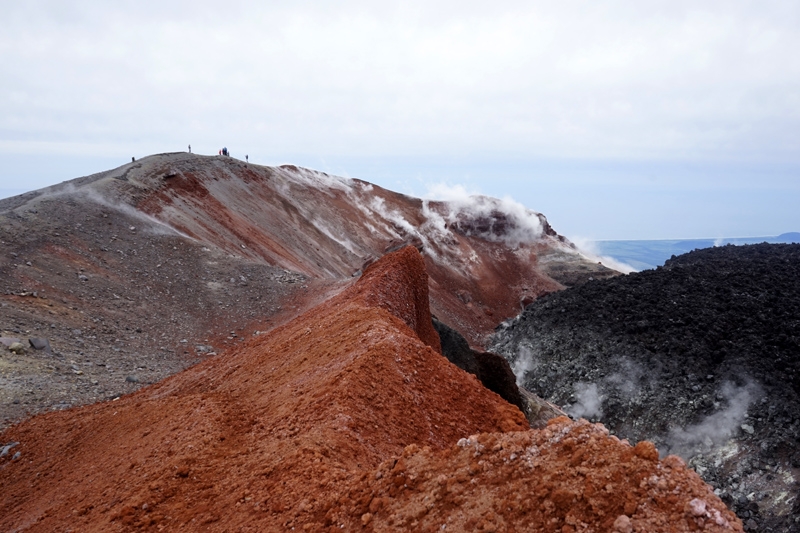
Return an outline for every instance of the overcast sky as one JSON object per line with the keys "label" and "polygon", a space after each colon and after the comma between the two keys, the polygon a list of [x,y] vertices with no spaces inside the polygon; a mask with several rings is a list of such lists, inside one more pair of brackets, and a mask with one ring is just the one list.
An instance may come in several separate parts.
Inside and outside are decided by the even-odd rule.
{"label": "overcast sky", "polygon": [[148,154],[186,150],[213,155],[225,144],[235,156],[263,164],[292,163],[369,181],[402,192],[423,196],[431,184],[444,183],[495,196],[508,196],[546,215],[557,231],[568,236],[604,239],[719,237],[775,235],[800,229],[800,1],[508,1],[342,2],[65,1],[3,2],[0,20],[0,198],[107,169]]}

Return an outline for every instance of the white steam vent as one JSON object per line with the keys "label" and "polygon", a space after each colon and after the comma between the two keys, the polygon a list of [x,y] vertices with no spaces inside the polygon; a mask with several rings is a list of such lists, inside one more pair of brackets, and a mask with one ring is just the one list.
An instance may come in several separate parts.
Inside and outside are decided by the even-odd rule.
{"label": "white steam vent", "polygon": [[513,248],[540,240],[548,227],[544,217],[510,198],[499,199],[475,194],[469,194],[462,186],[450,187],[443,185],[436,185],[429,190],[427,195],[436,201],[426,201],[424,206],[425,214],[431,224],[443,233],[450,231],[469,236],[473,236],[496,242],[502,242]]}
{"label": "white steam vent", "polygon": [[721,388],[720,393],[727,405],[718,411],[705,417],[695,424],[682,428],[673,428],[667,437],[667,448],[669,453],[676,454],[688,459],[697,453],[710,451],[720,446],[742,429],[750,405],[763,394],[761,387],[757,383],[749,382],[743,386],[737,386],[727,381]]}

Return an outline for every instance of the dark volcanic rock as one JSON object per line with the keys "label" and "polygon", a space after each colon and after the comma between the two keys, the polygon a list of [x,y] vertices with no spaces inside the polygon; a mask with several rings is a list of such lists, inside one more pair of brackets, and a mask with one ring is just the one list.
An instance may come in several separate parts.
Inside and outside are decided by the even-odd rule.
{"label": "dark volcanic rock", "polygon": [[471,349],[465,338],[455,330],[437,319],[433,317],[432,322],[440,338],[442,352],[449,361],[464,370],[478,377],[480,372],[478,363],[476,359],[476,351]]}
{"label": "dark volcanic rock", "polygon": [[496,393],[510,403],[518,407],[525,413],[524,401],[516,384],[516,379],[507,361],[502,357],[496,354],[481,352],[470,348],[465,338],[456,331],[433,317],[433,325],[439,335],[441,341],[442,353],[454,364],[478,377],[485,387]]}
{"label": "dark volcanic rock", "polygon": [[432,322],[440,338],[442,353],[452,363],[464,370],[476,376],[486,388],[494,392],[510,403],[518,407],[526,416],[533,428],[544,427],[549,420],[566,414],[530,392],[518,387],[515,376],[507,360],[498,354],[473,350],[462,335],[437,319],[433,316]]}
{"label": "dark volcanic rock", "polygon": [[44,351],[47,353],[52,353],[52,349],[48,339],[44,338],[35,337],[29,339],[29,343],[34,349]]}
{"label": "dark volcanic rock", "polygon": [[660,269],[594,282],[547,296],[528,306],[521,316],[500,326],[490,347],[507,358],[528,389],[565,407],[571,414],[601,421],[623,438],[654,440],[662,452],[682,454],[749,525],[760,531],[800,531],[797,499],[800,450],[800,245],[761,245],[702,249],[671,259]]}

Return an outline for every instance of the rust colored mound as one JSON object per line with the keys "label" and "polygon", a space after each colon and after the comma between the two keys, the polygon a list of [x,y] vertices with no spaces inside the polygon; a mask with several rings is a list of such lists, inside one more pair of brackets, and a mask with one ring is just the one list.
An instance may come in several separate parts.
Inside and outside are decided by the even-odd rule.
{"label": "rust colored mound", "polygon": [[380,259],[354,286],[282,327],[250,340],[238,352],[213,358],[162,382],[115,401],[33,417],[0,435],[0,442],[18,442],[19,458],[0,462],[0,531],[53,531],[71,528],[75,531],[250,531],[317,530],[334,524],[336,515],[350,503],[347,488],[410,443],[442,450],[469,433],[523,430],[528,424],[520,411],[487,390],[472,376],[458,369],[416,337],[415,327],[429,344],[439,345],[428,315],[423,260],[412,247]]}
{"label": "rust colored mound", "polygon": [[633,447],[612,437],[602,425],[560,417],[552,421],[545,429],[505,434],[483,434],[463,439],[449,449],[439,452],[410,444],[399,458],[384,462],[365,484],[360,500],[369,504],[353,510],[352,524],[365,526],[366,531],[416,531],[567,532],[590,531],[628,533],[635,532],[743,531],[740,521],[680,458],[672,455],[660,462],[654,445],[644,441]]}
{"label": "rust colored mound", "polygon": [[377,307],[385,309],[390,313],[404,321],[424,343],[441,353],[441,346],[439,336],[432,323],[429,304],[428,279],[424,263],[420,259],[420,254],[410,245],[395,253],[393,261],[380,261],[372,264],[364,272],[361,281],[347,292],[360,299],[367,307]]}

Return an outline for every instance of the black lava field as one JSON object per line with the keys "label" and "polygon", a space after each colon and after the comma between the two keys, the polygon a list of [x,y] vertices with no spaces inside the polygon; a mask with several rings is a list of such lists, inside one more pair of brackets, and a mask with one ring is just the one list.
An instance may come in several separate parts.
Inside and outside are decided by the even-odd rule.
{"label": "black lava field", "polygon": [[800,505],[798,501],[800,464],[800,244],[758,244],[697,250],[668,260],[663,267],[583,285],[545,296],[528,306],[520,316],[499,326],[490,348],[508,359],[522,385],[576,415],[602,422],[620,438],[654,441],[661,452],[682,455],[742,519],[748,531],[800,531]]}

